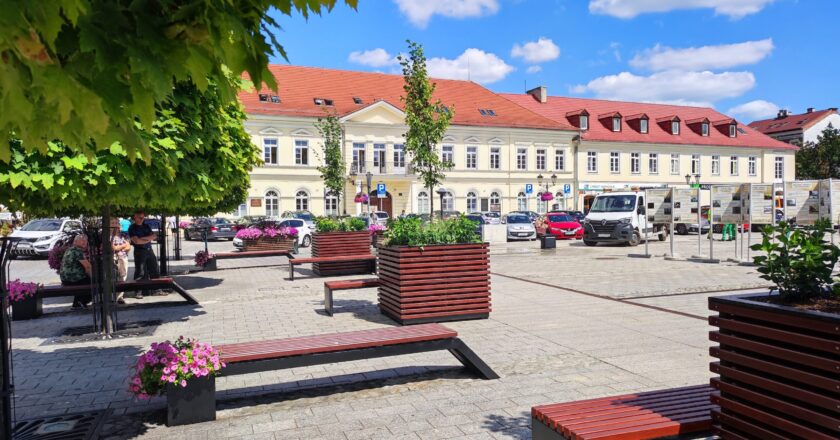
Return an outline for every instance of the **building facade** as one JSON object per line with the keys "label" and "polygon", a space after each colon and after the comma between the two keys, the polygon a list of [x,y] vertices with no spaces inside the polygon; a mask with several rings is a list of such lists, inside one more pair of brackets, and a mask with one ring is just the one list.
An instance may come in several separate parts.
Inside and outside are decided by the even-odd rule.
{"label": "building facade", "polygon": [[801,114],[791,114],[786,110],[779,110],[776,118],[756,121],[749,124],[751,128],[783,142],[798,145],[803,145],[809,142],[816,143],[821,133],[830,125],[836,128],[840,128],[840,115],[835,107],[822,110],[817,110],[809,107],[806,112]]}

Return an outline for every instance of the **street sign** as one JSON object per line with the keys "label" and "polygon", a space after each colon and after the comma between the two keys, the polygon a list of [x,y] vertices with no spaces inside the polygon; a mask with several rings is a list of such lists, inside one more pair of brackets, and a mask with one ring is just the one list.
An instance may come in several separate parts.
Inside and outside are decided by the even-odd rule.
{"label": "street sign", "polygon": [[533,184],[527,184],[526,183],[525,188],[526,195],[529,195],[533,193]]}
{"label": "street sign", "polygon": [[386,185],[383,183],[378,183],[377,186],[377,197],[380,198],[387,198],[386,191]]}
{"label": "street sign", "polygon": [[569,184],[564,184],[563,190],[564,194],[568,195],[569,194],[571,193],[571,185]]}

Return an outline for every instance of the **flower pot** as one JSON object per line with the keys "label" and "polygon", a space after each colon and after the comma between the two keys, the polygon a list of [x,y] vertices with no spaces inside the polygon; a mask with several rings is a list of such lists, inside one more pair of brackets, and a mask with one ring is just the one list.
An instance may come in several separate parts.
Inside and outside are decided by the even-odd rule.
{"label": "flower pot", "polygon": [[257,239],[247,239],[243,240],[243,251],[281,250],[286,251],[291,251],[294,249],[297,238],[281,238],[277,237],[273,238],[265,237],[261,237]]}
{"label": "flower pot", "polygon": [[552,235],[544,235],[540,237],[541,250],[542,249],[555,249],[556,247],[556,237]]}
{"label": "flower pot", "polygon": [[711,398],[721,409],[713,411],[713,428],[723,438],[738,436],[751,439],[768,438],[764,433],[771,432],[778,438],[840,439],[840,322],[840,314],[804,310],[794,307],[762,302],[769,294],[747,294],[709,298],[709,307],[719,315],[710,317],[709,322],[718,329],[710,333],[710,339],[720,345],[710,348],[710,354],[720,360],[711,364],[711,371],[720,375],[710,381],[717,392]]}
{"label": "flower pot", "polygon": [[19,301],[11,301],[12,311],[12,319],[16,321],[34,319],[40,317],[42,314],[42,299],[40,295],[36,293],[35,295]]}
{"label": "flower pot", "polygon": [[384,239],[384,231],[375,231],[371,236],[371,243],[374,248],[379,248],[381,245]]}
{"label": "flower pot", "polygon": [[474,244],[435,245],[422,247],[396,246],[385,246],[378,250],[378,275],[381,283],[378,292],[380,311],[401,324],[411,324],[487,318],[491,310],[490,295],[489,247],[487,243]]}
{"label": "flower pot", "polygon": [[205,264],[202,268],[203,270],[208,271],[213,271],[217,270],[217,262],[216,258],[210,258]]}
{"label": "flower pot", "polygon": [[[371,238],[368,230],[349,232],[318,232],[312,235],[312,257],[320,257],[358,255],[371,255]],[[313,270],[317,275],[322,276],[357,274],[366,274],[371,272],[370,263],[365,261],[355,261],[351,262],[313,263]]]}
{"label": "flower pot", "polygon": [[188,379],[186,388],[173,384],[167,384],[165,390],[167,401],[167,426],[176,426],[215,420],[215,376],[206,376],[198,378]]}

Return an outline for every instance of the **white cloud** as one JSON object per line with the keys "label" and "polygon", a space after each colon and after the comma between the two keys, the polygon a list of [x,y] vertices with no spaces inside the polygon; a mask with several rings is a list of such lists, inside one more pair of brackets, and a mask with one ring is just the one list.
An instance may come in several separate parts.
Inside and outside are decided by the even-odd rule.
{"label": "white cloud", "polygon": [[537,65],[533,65],[535,66],[529,66],[526,70],[527,73],[537,73],[541,71],[542,70],[541,66]]}
{"label": "white cloud", "polygon": [[715,45],[677,49],[658,45],[639,54],[629,61],[630,65],[636,68],[657,71],[677,69],[678,70],[689,70],[724,69],[736,66],[754,64],[768,56],[775,49],[771,38],[734,44]]}
{"label": "white cloud", "polygon": [[518,44],[514,45],[511,51],[511,56],[517,58],[521,58],[527,62],[532,64],[536,64],[557,59],[560,55],[560,48],[550,39],[541,36],[537,41],[527,42],[522,45]]}
{"label": "white cloud", "polygon": [[780,107],[774,103],[763,100],[756,100],[744,103],[729,109],[728,113],[732,115],[737,115],[743,117],[743,119],[751,121],[770,118],[776,116]]}
{"label": "white cloud", "polygon": [[445,17],[462,19],[460,18],[478,17],[495,14],[499,9],[499,5],[498,0],[394,0],[400,10],[408,19],[414,25],[421,28],[425,28],[433,15],[440,15]]}
{"label": "white cloud", "polygon": [[668,103],[687,105],[710,106],[716,101],[739,96],[755,86],[755,76],[750,72],[731,72],[715,73],[708,71],[699,72],[665,71],[646,76],[640,76],[627,72],[596,78],[584,85],[577,85],[570,89],[573,94],[593,93],[597,98],[619,100]]}
{"label": "white cloud", "polygon": [[493,53],[488,53],[479,49],[469,48],[456,58],[452,59],[438,57],[427,59],[427,66],[430,76],[438,78],[470,80],[484,84],[489,84],[503,79],[515,69]]}
{"label": "white cloud", "polygon": [[385,50],[381,48],[376,48],[369,50],[351,52],[348,57],[348,61],[358,64],[373,67],[383,67],[395,65],[398,63],[396,57],[390,54]]}
{"label": "white cloud", "polygon": [[590,13],[608,15],[625,19],[629,19],[641,14],[650,13],[659,13],[682,9],[699,9],[704,8],[713,9],[716,14],[728,16],[733,19],[738,19],[748,15],[757,13],[775,0],[590,0],[589,9]]}

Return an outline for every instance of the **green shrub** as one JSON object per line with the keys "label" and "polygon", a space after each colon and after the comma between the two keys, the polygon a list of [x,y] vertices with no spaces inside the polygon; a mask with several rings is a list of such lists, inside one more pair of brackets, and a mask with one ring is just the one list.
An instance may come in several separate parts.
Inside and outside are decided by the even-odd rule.
{"label": "green shrub", "polygon": [[458,216],[447,220],[434,222],[424,225],[419,218],[402,218],[394,219],[385,233],[386,245],[403,246],[421,246],[447,244],[455,244],[478,243],[482,242],[476,231],[475,223],[463,216]]}
{"label": "green shrub", "polygon": [[811,299],[837,293],[837,286],[832,278],[832,271],[840,256],[840,248],[826,241],[825,234],[831,232],[831,223],[826,220],[821,220],[811,227],[795,229],[787,222],[781,222],[775,226],[766,226],[763,232],[762,242],[751,246],[753,250],[762,251],[766,254],[754,257],[754,262],[757,266],[762,278],[773,282],[778,290],[782,301],[790,303],[806,302]]}
{"label": "green shrub", "polygon": [[340,226],[341,221],[334,218],[324,217],[319,217],[314,220],[317,232],[331,232],[338,231]]}
{"label": "green shrub", "polygon": [[357,217],[352,217],[341,219],[326,217],[320,217],[315,219],[315,223],[317,232],[336,232],[334,231],[346,232],[365,231],[367,227],[365,220]]}
{"label": "green shrub", "polygon": [[362,231],[367,229],[367,225],[364,219],[356,217],[351,217],[343,220],[340,230],[349,232],[358,231]]}

